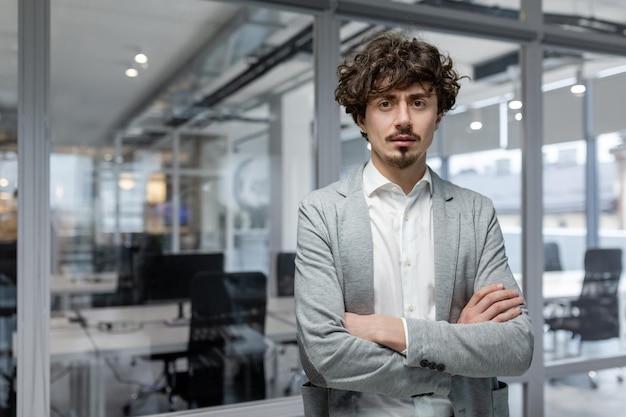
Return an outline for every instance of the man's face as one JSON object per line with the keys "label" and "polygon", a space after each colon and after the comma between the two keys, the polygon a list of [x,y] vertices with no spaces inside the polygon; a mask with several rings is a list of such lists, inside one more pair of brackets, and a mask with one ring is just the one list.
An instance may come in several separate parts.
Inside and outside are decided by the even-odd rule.
{"label": "man's face", "polygon": [[383,95],[372,99],[367,105],[364,118],[359,117],[358,123],[362,131],[366,133],[371,146],[373,163],[382,172],[390,172],[412,168],[422,169],[425,165],[426,159],[426,152],[431,144],[442,115],[438,114],[437,97],[434,93],[429,96],[421,84],[417,83],[404,90],[390,90]]}

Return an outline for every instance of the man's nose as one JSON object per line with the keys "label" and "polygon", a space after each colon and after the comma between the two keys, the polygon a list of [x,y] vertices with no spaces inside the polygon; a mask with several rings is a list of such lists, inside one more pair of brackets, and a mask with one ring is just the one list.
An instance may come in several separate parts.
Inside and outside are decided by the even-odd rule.
{"label": "man's nose", "polygon": [[407,104],[405,103],[400,103],[397,108],[396,121],[396,125],[400,127],[401,126],[403,127],[408,126],[412,123],[411,122],[409,114],[409,108]]}

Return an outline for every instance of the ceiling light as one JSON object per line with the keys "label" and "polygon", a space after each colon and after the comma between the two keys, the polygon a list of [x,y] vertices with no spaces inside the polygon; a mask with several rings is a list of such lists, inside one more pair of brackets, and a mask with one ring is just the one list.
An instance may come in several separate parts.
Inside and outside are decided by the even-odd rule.
{"label": "ceiling light", "polygon": [[571,93],[577,96],[585,95],[583,94],[586,92],[586,88],[585,85],[581,84],[573,84],[570,89]]}
{"label": "ceiling light", "polygon": [[483,125],[480,121],[475,121],[470,123],[470,129],[476,131],[482,129]]}
{"label": "ceiling light", "polygon": [[125,75],[130,78],[134,78],[138,76],[138,72],[137,69],[130,67],[125,70]]}
{"label": "ceiling light", "polygon": [[126,190],[130,190],[134,188],[135,184],[132,174],[128,173],[122,173],[119,178],[118,181],[118,185],[121,189]]}
{"label": "ceiling light", "polygon": [[513,110],[518,110],[522,108],[523,106],[523,105],[522,101],[518,99],[514,99],[509,102],[508,107]]}
{"label": "ceiling light", "polygon": [[586,87],[583,80],[582,73],[582,69],[579,69],[576,74],[576,80],[575,84],[571,86],[570,91],[573,94],[578,97],[579,97],[583,96],[586,91]]}
{"label": "ceiling light", "polygon": [[134,61],[137,63],[141,64],[145,64],[148,62],[148,58],[145,54],[141,53],[137,53],[134,58]]}

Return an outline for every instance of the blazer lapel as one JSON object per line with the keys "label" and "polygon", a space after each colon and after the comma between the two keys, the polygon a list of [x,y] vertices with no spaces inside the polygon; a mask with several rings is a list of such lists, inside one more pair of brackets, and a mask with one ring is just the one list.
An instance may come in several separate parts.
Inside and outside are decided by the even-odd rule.
{"label": "blazer lapel", "polygon": [[369,214],[362,188],[362,168],[350,174],[338,189],[338,193],[346,197],[337,203],[336,211],[337,215],[339,252],[340,260],[339,264],[342,270],[340,274],[343,278],[345,307],[347,311],[359,314],[374,314],[373,259],[373,247]]}
{"label": "blazer lapel", "polygon": [[433,195],[432,199],[433,209],[433,224],[435,263],[435,290],[436,320],[449,320],[456,277],[458,252],[460,240],[460,213],[452,208],[450,202],[453,198],[445,183],[431,170],[431,176],[433,183]]}

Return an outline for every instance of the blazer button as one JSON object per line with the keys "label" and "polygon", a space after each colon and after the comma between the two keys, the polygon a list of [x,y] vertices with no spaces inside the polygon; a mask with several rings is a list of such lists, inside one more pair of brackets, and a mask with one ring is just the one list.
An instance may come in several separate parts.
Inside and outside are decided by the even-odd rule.
{"label": "blazer button", "polygon": [[436,369],[437,369],[438,364],[434,363],[436,362],[432,362],[429,364],[429,368],[433,370]]}
{"label": "blazer button", "polygon": [[437,370],[441,372],[445,371],[445,365],[441,364],[438,364],[437,366]]}
{"label": "blazer button", "polygon": [[420,366],[426,368],[428,368],[430,364],[430,362],[428,360],[424,359],[422,359],[420,363]]}

